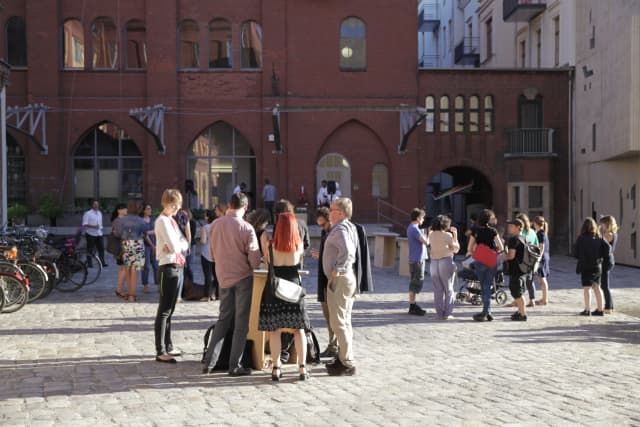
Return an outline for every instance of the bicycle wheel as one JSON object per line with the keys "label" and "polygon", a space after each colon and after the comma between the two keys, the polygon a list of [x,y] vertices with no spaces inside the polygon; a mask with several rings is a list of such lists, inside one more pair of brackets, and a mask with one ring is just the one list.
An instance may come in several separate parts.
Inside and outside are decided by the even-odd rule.
{"label": "bicycle wheel", "polygon": [[60,277],[56,285],[56,289],[62,292],[73,292],[81,288],[85,284],[87,276],[87,270],[83,263],[71,257],[64,256],[59,259],[58,268],[60,272]]}
{"label": "bicycle wheel", "polygon": [[12,262],[6,261],[0,261],[0,272],[4,272],[12,274],[18,274],[23,276],[23,272],[21,270],[17,265]]}
{"label": "bicycle wheel", "polygon": [[19,262],[18,264],[24,273],[24,275],[29,281],[29,293],[28,302],[31,302],[41,297],[47,286],[48,281],[48,277],[45,271],[37,264],[33,262]]}
{"label": "bicycle wheel", "polygon": [[103,267],[102,263],[99,258],[95,253],[89,253],[82,249],[77,251],[76,252],[79,260],[81,260],[85,266],[87,270],[87,277],[85,285],[93,284],[97,281],[101,274]]}
{"label": "bicycle wheel", "polygon": [[47,283],[40,298],[44,298],[49,295],[55,285],[58,281],[59,277],[59,271],[57,267],[56,263],[50,260],[42,258],[37,258],[36,262],[47,274],[48,278]]}
{"label": "bicycle wheel", "polygon": [[1,313],[5,303],[4,292],[2,286],[0,286],[0,313]]}
{"label": "bicycle wheel", "polygon": [[1,286],[4,294],[4,306],[1,311],[4,313],[11,313],[19,310],[27,303],[28,297],[28,288],[23,281],[21,281],[18,277],[11,274],[0,272],[0,288]]}

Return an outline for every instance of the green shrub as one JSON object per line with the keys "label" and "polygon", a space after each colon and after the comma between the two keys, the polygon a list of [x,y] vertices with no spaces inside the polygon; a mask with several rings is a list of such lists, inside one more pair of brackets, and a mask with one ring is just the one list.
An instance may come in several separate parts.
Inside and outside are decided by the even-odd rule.
{"label": "green shrub", "polygon": [[13,204],[15,205],[10,206],[7,210],[7,218],[13,222],[16,222],[16,220],[24,220],[30,212],[30,209],[25,205],[18,203]]}
{"label": "green shrub", "polygon": [[57,217],[61,216],[64,212],[64,210],[61,203],[50,194],[44,194],[40,199],[38,207],[38,212],[43,216],[49,219],[53,226]]}

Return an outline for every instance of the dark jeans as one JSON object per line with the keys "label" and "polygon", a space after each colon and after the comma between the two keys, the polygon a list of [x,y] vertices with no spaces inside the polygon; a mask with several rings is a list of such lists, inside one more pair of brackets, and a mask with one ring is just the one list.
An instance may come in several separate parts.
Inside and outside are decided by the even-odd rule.
{"label": "dark jeans", "polygon": [[474,262],[474,270],[479,281],[481,286],[481,294],[483,306],[482,314],[491,314],[491,307],[490,309],[492,291],[494,278],[496,273],[496,268],[486,266],[478,262]]}
{"label": "dark jeans", "polygon": [[219,318],[205,356],[205,363],[207,367],[212,368],[217,364],[226,334],[233,324],[233,338],[230,352],[229,367],[229,371],[239,367],[246,342],[246,336],[248,331],[250,311],[253,287],[253,277],[249,276],[233,285],[229,288],[220,288],[220,311]]}
{"label": "dark jeans", "polygon": [[160,295],[158,308],[154,326],[156,351],[157,355],[166,354],[173,349],[171,337],[171,318],[174,311],[178,295],[178,290],[182,283],[183,279],[183,268],[172,264],[166,264],[159,267],[160,282],[159,287]]}
{"label": "dark jeans", "polygon": [[528,292],[529,298],[531,301],[535,301],[535,288],[534,281],[533,276],[534,278],[534,274],[533,272],[526,274],[526,287]]}
{"label": "dark jeans", "polygon": [[274,224],[274,206],[275,202],[273,201],[265,201],[264,204],[264,208],[269,211],[270,217],[270,224]]}
{"label": "dark jeans", "polygon": [[201,256],[201,263],[204,277],[205,295],[210,297],[215,293],[216,299],[218,296],[218,284],[217,279],[214,268],[214,263],[208,260],[203,256]]}
{"label": "dark jeans", "polygon": [[185,256],[186,261],[184,274],[186,278],[193,282],[194,277],[192,268],[194,263],[195,255],[195,246],[192,245],[190,249],[189,254]]}
{"label": "dark jeans", "polygon": [[92,236],[88,234],[85,234],[86,239],[87,243],[87,253],[95,253],[96,248],[97,250],[99,259],[103,265],[105,264],[104,257],[104,236]]}
{"label": "dark jeans", "polygon": [[153,283],[158,284],[157,273],[158,267],[156,258],[151,246],[145,245],[145,263],[141,275],[142,285],[149,285],[149,273],[151,269],[153,276]]}
{"label": "dark jeans", "polygon": [[612,297],[610,289],[609,282],[611,270],[607,271],[603,271],[601,278],[601,289],[602,289],[605,301],[604,308],[607,309],[614,309]]}

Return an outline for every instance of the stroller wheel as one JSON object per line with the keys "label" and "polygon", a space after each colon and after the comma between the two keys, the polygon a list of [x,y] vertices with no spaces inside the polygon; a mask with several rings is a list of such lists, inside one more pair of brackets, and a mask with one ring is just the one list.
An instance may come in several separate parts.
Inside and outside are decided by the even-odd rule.
{"label": "stroller wheel", "polygon": [[474,305],[478,305],[482,304],[482,300],[480,295],[473,295],[472,298],[471,303]]}
{"label": "stroller wheel", "polygon": [[495,299],[498,305],[502,305],[506,303],[507,299],[507,295],[506,292],[502,290],[498,290],[495,294]]}
{"label": "stroller wheel", "polygon": [[464,303],[467,297],[463,292],[458,292],[456,295],[456,301],[459,303]]}

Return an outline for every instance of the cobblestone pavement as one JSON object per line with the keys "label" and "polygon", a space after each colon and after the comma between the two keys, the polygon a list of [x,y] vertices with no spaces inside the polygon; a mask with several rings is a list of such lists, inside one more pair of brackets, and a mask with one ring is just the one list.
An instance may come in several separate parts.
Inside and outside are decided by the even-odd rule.
{"label": "cobblestone pavement", "polygon": [[[177,366],[155,363],[152,327],[158,293],[142,294],[136,303],[126,303],[114,295],[116,266],[109,265],[99,282],[72,294],[53,293],[48,298],[28,305],[17,313],[0,315],[0,426],[27,426],[302,425],[384,425],[639,425],[640,365],[640,319],[625,313],[638,313],[640,270],[616,266],[612,278],[617,311],[602,318],[577,316],[583,306],[574,259],[553,257],[550,305],[531,309],[528,322],[509,322],[510,307],[494,307],[495,321],[477,324],[470,318],[479,308],[468,304],[457,305],[451,322],[434,319],[430,279],[418,301],[428,310],[425,318],[407,315],[407,278],[397,276],[397,269],[374,269],[376,292],[361,296],[356,303],[353,318],[358,373],[353,377],[328,377],[320,365],[313,367],[310,382],[296,382],[296,367],[286,366],[282,383],[272,384],[269,371],[255,371],[251,377],[232,378],[223,373],[201,375],[202,335],[218,314],[218,303],[185,302],[179,305],[174,316],[174,343],[186,353]],[[322,346],[327,342],[320,307],[312,295],[307,304]],[[304,280],[310,294],[315,294],[315,274]],[[312,259],[307,265],[313,272],[317,266]]]}

